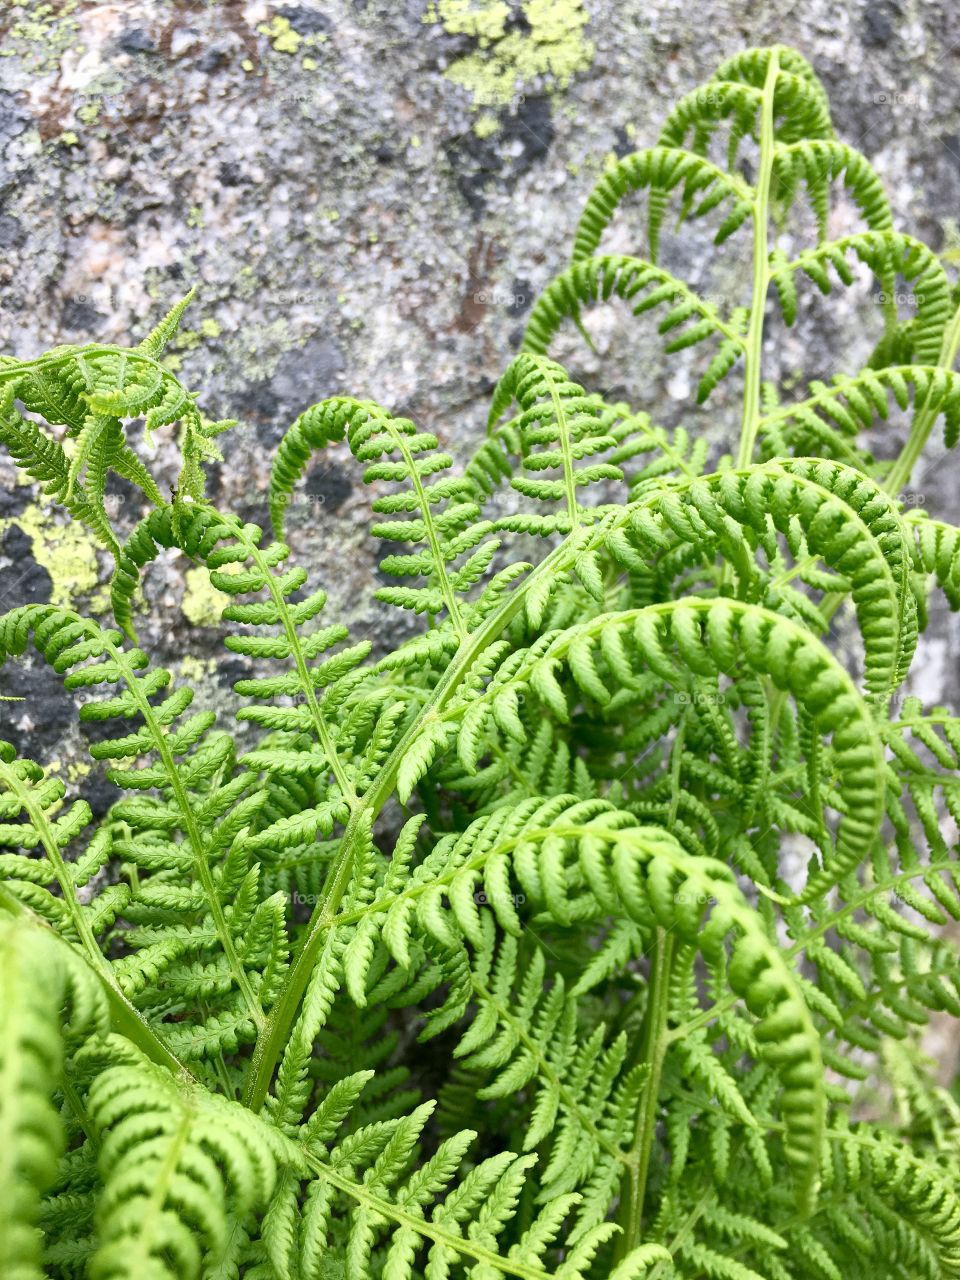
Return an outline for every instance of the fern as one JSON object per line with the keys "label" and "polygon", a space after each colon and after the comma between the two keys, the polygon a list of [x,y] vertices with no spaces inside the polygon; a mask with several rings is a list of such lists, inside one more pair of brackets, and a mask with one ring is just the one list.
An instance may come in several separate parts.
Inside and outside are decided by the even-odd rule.
{"label": "fern", "polygon": [[[738,54],[673,109],[655,146],[612,163],[587,199],[570,262],[534,304],[522,346],[493,391],[485,440],[456,461],[436,435],[370,401],[338,396],[307,408],[284,435],[270,469],[271,534],[207,501],[203,474],[221,432],[160,357],[190,297],[177,304],[138,347],[83,345],[0,362],[0,439],[19,468],[114,553],[110,620],[29,604],[0,618],[0,663],[35,649],[98,727],[90,754],[117,794],[102,818],[50,768],[0,745],[0,1271],[17,1279],[384,1280],[521,1277],[531,1280],[816,1280],[960,1277],[959,1109],[924,1051],[928,1024],[960,1015],[956,825],[960,820],[960,719],[902,694],[935,600],[960,608],[960,531],[936,513],[903,510],[899,496],[939,421],[949,448],[960,438],[960,312],[947,265],[894,225],[881,182],[864,156],[835,138],[823,89],[801,55],[777,46]],[[326,614],[326,595],[294,560],[290,500],[314,452],[344,441],[371,489],[372,534],[386,546],[376,598],[411,615],[403,640],[374,654]],[[699,368],[696,401],[743,392],[740,437],[719,457],[691,425],[658,426],[655,409],[607,399],[552,357],[566,320],[589,342],[591,307],[619,299]],[[138,584],[159,556],[183,556],[225,594],[225,648],[249,664],[220,722],[137,645]],[[866,366],[789,393],[763,377],[768,296],[793,325],[813,288],[826,295],[867,271],[881,286],[883,334]],[[721,255],[751,248],[751,293],[720,308],[670,266],[670,238],[694,220],[710,230]],[[155,477],[127,429],[140,416],[149,432],[179,423],[179,475]],[[104,497],[111,470],[140,489],[149,510],[133,527],[113,527]],[[604,251],[607,229],[645,201],[643,241],[624,254]],[[870,428],[895,413],[910,421],[898,456],[874,459]],[[860,219],[851,235],[829,239],[838,187]],[[792,258],[770,238],[812,212]],[[897,311],[896,280],[909,280],[921,300],[912,316]],[[840,648],[830,627],[842,608],[858,645]]]}

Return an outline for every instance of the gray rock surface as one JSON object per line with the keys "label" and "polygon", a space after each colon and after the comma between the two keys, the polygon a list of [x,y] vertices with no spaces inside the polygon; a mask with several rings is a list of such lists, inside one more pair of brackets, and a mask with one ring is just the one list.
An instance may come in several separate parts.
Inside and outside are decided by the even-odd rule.
{"label": "gray rock surface", "polygon": [[[270,449],[302,407],[342,389],[413,416],[460,455],[482,435],[488,392],[518,342],[530,303],[567,260],[579,209],[608,157],[651,143],[673,100],[705,79],[722,58],[748,45],[782,41],[800,48],[827,83],[839,134],[876,160],[901,226],[940,248],[960,244],[960,9],[927,3],[812,0],[808,3],[656,0],[509,1],[505,26],[485,43],[456,20],[458,2],[306,0],[302,3],[56,0],[5,6],[0,19],[0,349],[26,357],[65,340],[136,341],[191,284],[200,290],[171,355],[208,414],[240,418],[209,486],[217,502],[262,521]],[[343,450],[316,459],[290,518],[294,548],[330,592],[330,613],[382,642],[384,616],[371,600],[377,562],[359,470]],[[689,399],[695,360],[664,361],[651,323],[626,325],[623,309],[591,314],[599,357],[565,335],[558,351],[589,386],[618,391],[659,420],[730,441],[738,388],[734,379],[701,411]],[[38,507],[0,461],[1,605],[51,597],[101,609],[106,560]],[[149,570],[143,634],[165,661],[191,651],[184,673],[218,701],[238,672],[218,643],[214,599],[181,564],[165,559]],[[812,305],[791,332],[770,325],[768,372],[790,384],[859,364],[876,326],[866,282],[826,306]],[[27,695],[3,714],[6,733],[77,777],[81,739],[56,678],[9,664],[0,671],[0,692]],[[681,236],[667,243],[672,262],[727,305],[740,301],[749,278],[737,253],[709,255],[700,240]],[[956,702],[957,619],[939,613],[918,661],[919,689],[927,699]],[[942,464],[937,444],[913,488],[932,512],[955,517],[959,488],[955,455]],[[165,482],[173,479],[173,450],[161,442],[152,465]],[[133,523],[138,507],[119,487],[113,495],[120,524]],[[626,217],[611,242],[628,245],[641,226]],[[878,436],[878,451],[895,449],[903,423]],[[484,23],[499,8],[476,0]]]}

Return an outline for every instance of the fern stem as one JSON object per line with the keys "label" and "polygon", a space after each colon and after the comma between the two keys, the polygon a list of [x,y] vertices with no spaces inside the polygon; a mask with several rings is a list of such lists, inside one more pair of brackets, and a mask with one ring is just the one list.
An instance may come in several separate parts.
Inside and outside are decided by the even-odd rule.
{"label": "fern stem", "polygon": [[670,982],[673,957],[673,938],[664,928],[657,928],[652,959],[642,1045],[642,1061],[650,1068],[637,1107],[633,1142],[628,1154],[618,1222],[623,1232],[618,1243],[619,1257],[625,1257],[640,1241],[644,1200],[656,1128],[656,1117],[662,1070],[669,1041],[667,1028]]}
{"label": "fern stem", "polygon": [[579,548],[571,548],[567,539],[552,551],[500,607],[462,644],[434,689],[420,716],[411,724],[391,752],[369,790],[353,810],[345,828],[337,858],[331,866],[307,928],[303,944],[286,975],[285,981],[257,1038],[248,1073],[243,1103],[256,1111],[263,1105],[279,1055],[283,1050],[327,931],[335,917],[352,872],[355,841],[365,819],[374,820],[392,795],[400,765],[412,742],[422,733],[427,719],[438,715],[457,692],[464,673],[515,618],[532,586],[571,567]]}
{"label": "fern stem", "polygon": [[37,803],[30,788],[24,786],[16,771],[0,761],[0,778],[11,793],[15,795],[39,836],[45,852],[53,868],[70,921],[88,961],[108,982],[115,984],[114,976],[97,943],[82,907],[77,898],[75,886],[60,851],[59,844],[52,832],[44,809]]}
{"label": "fern stem", "polygon": [[383,426],[402,457],[417,498],[431,555],[436,566],[438,585],[454,629],[462,642],[468,634],[453,587],[450,582],[429,501],[413,455],[407,446],[405,439],[387,416],[383,416]]}
{"label": "fern stem", "polygon": [[64,1071],[59,1082],[59,1087],[78,1124],[89,1141],[95,1153],[99,1154],[101,1143],[100,1132],[92,1118],[73,1082]]}
{"label": "fern stem", "polygon": [[303,694],[318,738],[340,791],[352,806],[357,800],[356,791],[343,766],[315,691],[297,631],[284,595],[278,588],[273,570],[267,563],[259,544],[245,535],[242,530],[236,530],[235,536],[247,552],[250,559],[264,576],[266,588],[277,611],[294,663]]}
{"label": "fern stem", "polygon": [[774,95],[779,68],[778,53],[774,47],[770,52],[762,97],[759,171],[752,213],[754,232],[753,275],[749,326],[744,357],[744,400],[741,433],[737,462],[738,467],[748,466],[752,459],[758,429],[762,364],[762,351],[765,303],[770,280],[767,243],[769,192],[773,167],[775,138],[774,129]]}
{"label": "fern stem", "polygon": [[[898,494],[909,481],[914,467],[922,452],[938,415],[937,408],[925,408],[917,414],[907,441],[882,484],[883,488],[892,495]],[[944,332],[937,367],[949,370],[953,368],[960,343],[960,307],[958,307]]]}
{"label": "fern stem", "polygon": [[204,893],[216,931],[232,974],[257,1028],[263,1025],[264,1013],[238,955],[206,857],[202,836],[166,736],[156,719],[153,706],[144,694],[126,653],[111,643],[104,648],[121,672],[153,741],[154,748],[162,764],[183,822],[183,828],[192,851],[196,873]]}
{"label": "fern stem", "polygon": [[572,531],[577,529],[580,523],[576,492],[575,476],[566,414],[549,369],[544,367],[544,377],[549,387],[551,400],[556,418],[563,464],[565,495]]}

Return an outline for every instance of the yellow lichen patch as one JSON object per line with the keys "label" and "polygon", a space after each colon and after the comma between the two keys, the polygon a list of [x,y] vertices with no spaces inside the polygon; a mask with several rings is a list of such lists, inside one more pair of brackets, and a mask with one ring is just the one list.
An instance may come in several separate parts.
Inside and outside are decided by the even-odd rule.
{"label": "yellow lichen patch", "polygon": [[274,16],[269,23],[260,24],[257,29],[262,34],[270,38],[273,51],[289,54],[295,54],[303,40],[302,36],[292,28],[289,20],[281,16]]}
{"label": "yellow lichen patch", "polygon": [[478,48],[453,62],[445,72],[447,77],[470,93],[473,109],[505,106],[516,100],[524,89],[536,83],[549,91],[567,87],[574,75],[586,69],[592,61],[595,46],[583,36],[589,17],[582,0],[522,0],[520,7],[526,29],[507,29],[511,10],[503,0],[437,0],[428,7],[424,21],[441,24],[448,33],[475,38]]}
{"label": "yellow lichen patch", "polygon": [[93,771],[93,767],[90,762],[83,760],[72,761],[67,763],[65,771],[66,779],[69,784],[73,786],[86,780]]}
{"label": "yellow lichen patch", "polygon": [[[59,524],[51,517],[50,512],[37,504],[30,504],[17,516],[0,521],[0,534],[13,525],[17,525],[30,540],[32,554],[38,565],[47,570],[51,579],[51,604],[70,608],[79,597],[90,597],[96,592],[100,582],[97,542],[82,526],[74,522]],[[92,608],[99,608],[106,600],[99,593],[91,602]]]}
{"label": "yellow lichen patch", "polygon": [[474,133],[481,139],[488,137],[497,132],[499,128],[499,123],[496,116],[491,112],[485,112],[479,116],[474,125]]}
{"label": "yellow lichen patch", "polygon": [[193,688],[215,672],[218,662],[216,658],[201,659],[191,655],[186,655],[181,659],[176,668],[179,681]]}
{"label": "yellow lichen patch", "polygon": [[65,51],[72,47],[81,53],[83,46],[76,43],[79,27],[75,14],[79,0],[67,0],[60,4],[45,3],[23,6],[27,11],[27,15],[11,24],[5,35],[0,57],[18,56],[34,73],[43,74],[58,69]]}
{"label": "yellow lichen patch", "polygon": [[229,602],[230,597],[212,585],[206,570],[200,567],[196,567],[187,571],[185,578],[185,588],[181,606],[182,612],[193,625],[208,626],[219,624],[223,610]]}

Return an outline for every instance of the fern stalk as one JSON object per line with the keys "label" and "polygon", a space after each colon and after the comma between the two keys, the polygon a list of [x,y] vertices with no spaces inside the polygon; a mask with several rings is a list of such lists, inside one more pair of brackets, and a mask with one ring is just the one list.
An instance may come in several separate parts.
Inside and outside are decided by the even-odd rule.
{"label": "fern stalk", "polygon": [[633,1139],[629,1147],[618,1219],[622,1234],[618,1243],[619,1255],[624,1258],[641,1241],[644,1205],[650,1164],[656,1133],[661,1077],[669,1040],[669,1002],[674,941],[664,928],[658,928],[654,939],[647,990],[647,1007],[644,1021],[640,1062],[647,1065],[648,1069],[635,1117]]}
{"label": "fern stalk", "polygon": [[[918,414],[905,444],[883,482],[884,488],[893,495],[898,495],[910,481],[914,468],[922,453],[938,415],[936,407],[924,407]],[[960,345],[960,305],[954,312],[950,323],[944,333],[937,367],[947,370],[953,370]]]}
{"label": "fern stalk", "polygon": [[753,238],[753,270],[749,326],[745,341],[743,411],[737,465],[742,468],[752,462],[757,435],[762,375],[762,354],[765,306],[770,280],[767,246],[770,190],[773,169],[774,147],[774,99],[779,71],[778,49],[770,50],[760,109],[760,131],[759,164],[752,210]]}

